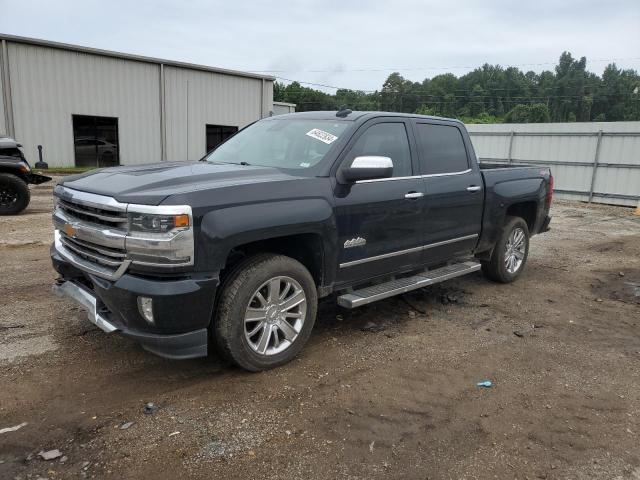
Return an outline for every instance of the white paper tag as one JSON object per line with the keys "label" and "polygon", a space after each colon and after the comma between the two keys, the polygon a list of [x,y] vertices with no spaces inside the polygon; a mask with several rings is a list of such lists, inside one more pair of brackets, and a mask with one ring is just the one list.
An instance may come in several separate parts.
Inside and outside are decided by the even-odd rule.
{"label": "white paper tag", "polygon": [[321,141],[326,144],[330,144],[335,141],[338,137],[322,130],[315,128],[306,133],[306,135]]}

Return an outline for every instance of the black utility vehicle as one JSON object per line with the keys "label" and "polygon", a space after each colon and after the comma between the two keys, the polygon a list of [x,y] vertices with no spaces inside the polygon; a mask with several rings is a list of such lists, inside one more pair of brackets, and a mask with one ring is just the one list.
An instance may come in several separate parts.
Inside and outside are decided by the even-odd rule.
{"label": "black utility vehicle", "polygon": [[20,149],[21,145],[11,138],[0,135],[0,215],[14,215],[20,213],[28,206],[30,199],[30,195],[28,184],[39,184],[52,180],[49,177],[33,173],[29,164]]}
{"label": "black utility vehicle", "polygon": [[527,259],[530,236],[548,230],[553,181],[548,168],[479,164],[463,123],[453,120],[416,115],[343,111],[292,114],[263,119],[242,130],[199,161],[110,168],[68,178],[55,188],[55,241],[50,254],[60,277],[55,291],[75,299],[88,311],[90,320],[107,332],[117,331],[140,342],[148,350],[171,359],[205,356],[212,346],[243,368],[255,371],[281,365],[296,355],[307,341],[315,321],[318,298],[331,295],[344,308],[352,308],[482,269],[491,280],[510,283],[521,274]]}

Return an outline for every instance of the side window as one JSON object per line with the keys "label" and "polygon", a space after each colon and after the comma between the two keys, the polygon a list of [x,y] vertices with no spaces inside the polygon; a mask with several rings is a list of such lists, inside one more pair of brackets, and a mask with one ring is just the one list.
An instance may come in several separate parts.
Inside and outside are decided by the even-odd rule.
{"label": "side window", "polygon": [[417,123],[416,128],[417,140],[422,173],[426,175],[431,174],[453,173],[463,171],[469,168],[466,149],[465,148],[463,138],[458,128],[452,126]]}
{"label": "side window", "polygon": [[359,138],[351,149],[347,157],[347,161],[350,162],[356,157],[361,156],[385,156],[391,158],[393,162],[393,176],[396,177],[412,176],[411,158],[409,144],[406,129],[404,123],[378,123],[368,128]]}

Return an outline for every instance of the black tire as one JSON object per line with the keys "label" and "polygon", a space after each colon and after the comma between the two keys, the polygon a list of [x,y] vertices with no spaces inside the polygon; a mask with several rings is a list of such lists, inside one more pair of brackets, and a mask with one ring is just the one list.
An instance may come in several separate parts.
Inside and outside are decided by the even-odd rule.
{"label": "black tire", "polygon": [[30,192],[27,183],[20,178],[14,175],[5,173],[0,173],[0,215],[14,215],[23,211],[28,205],[30,201]]}
{"label": "black tire", "polygon": [[[482,262],[482,272],[487,278],[500,283],[510,283],[517,279],[524,269],[528,257],[529,247],[529,240],[530,236],[527,224],[521,217],[507,216],[497,241],[492,252],[490,260]],[[507,251],[507,243],[512,233],[517,229],[521,229],[524,234],[524,255],[520,264],[515,271],[509,271],[505,262]]]}
{"label": "black tire", "polygon": [[[234,268],[223,284],[212,327],[212,334],[220,354],[240,367],[253,372],[274,368],[290,361],[300,352],[310,336],[317,313],[317,294],[315,282],[307,269],[299,262],[289,257],[271,254],[260,254],[245,259]],[[305,317],[300,330],[295,338],[284,351],[269,355],[261,354],[254,350],[250,344],[251,339],[247,340],[245,333],[245,314],[256,292],[263,284],[276,277],[287,277],[296,281],[304,293],[306,300]],[[286,341],[278,329],[277,341]]]}

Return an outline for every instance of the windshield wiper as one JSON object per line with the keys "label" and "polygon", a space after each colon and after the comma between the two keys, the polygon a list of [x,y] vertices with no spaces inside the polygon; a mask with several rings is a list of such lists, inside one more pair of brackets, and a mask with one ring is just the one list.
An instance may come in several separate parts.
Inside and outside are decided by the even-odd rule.
{"label": "windshield wiper", "polygon": [[226,164],[239,165],[246,166],[250,166],[250,164],[249,163],[244,161],[238,162],[231,162],[215,161],[211,161],[204,159],[200,161],[204,161],[209,163]]}

